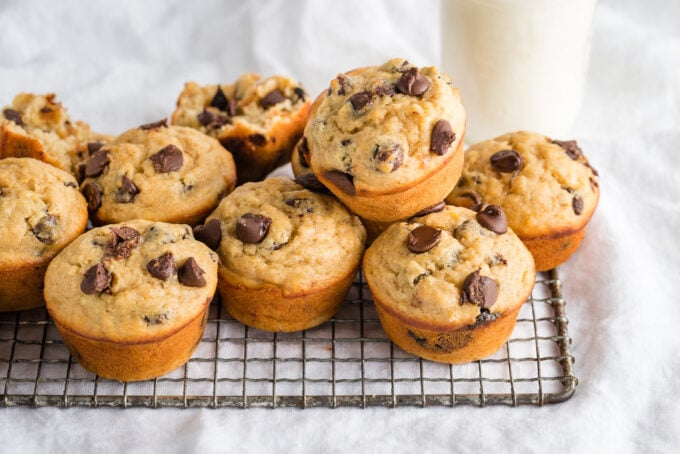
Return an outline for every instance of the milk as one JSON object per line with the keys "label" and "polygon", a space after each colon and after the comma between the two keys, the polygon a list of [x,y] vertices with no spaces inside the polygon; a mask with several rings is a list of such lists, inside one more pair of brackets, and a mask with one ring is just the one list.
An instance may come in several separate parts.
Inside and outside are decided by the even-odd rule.
{"label": "milk", "polygon": [[466,142],[473,143],[508,132],[521,129],[545,134],[555,138],[567,137],[581,107],[589,57],[593,17],[596,0],[441,0],[442,69],[452,77],[455,86],[459,88],[467,114]]}

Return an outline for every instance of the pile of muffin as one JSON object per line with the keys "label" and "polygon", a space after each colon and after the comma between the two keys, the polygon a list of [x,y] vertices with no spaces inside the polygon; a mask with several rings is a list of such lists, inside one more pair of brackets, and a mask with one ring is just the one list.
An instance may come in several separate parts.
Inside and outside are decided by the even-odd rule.
{"label": "pile of muffin", "polygon": [[[300,331],[331,319],[343,301],[361,265],[384,330],[399,347],[425,358],[450,363],[473,361],[493,353],[509,338],[521,306],[531,292],[536,273],[562,264],[577,249],[599,199],[598,176],[574,141],[555,141],[537,134],[515,132],[463,149],[465,110],[450,78],[433,67],[418,68],[399,58],[339,74],[312,104],[300,83],[280,75],[264,79],[248,73],[232,84],[202,86],[187,82],[171,118],[133,128],[116,137],[93,132],[85,122],[73,121],[53,95],[19,94],[0,119],[0,311],[25,310],[44,304],[75,360],[102,377],[125,381],[150,379],[186,363],[201,340],[213,294],[218,291],[225,309],[243,324],[269,331]],[[290,159],[296,179],[266,175]]]}

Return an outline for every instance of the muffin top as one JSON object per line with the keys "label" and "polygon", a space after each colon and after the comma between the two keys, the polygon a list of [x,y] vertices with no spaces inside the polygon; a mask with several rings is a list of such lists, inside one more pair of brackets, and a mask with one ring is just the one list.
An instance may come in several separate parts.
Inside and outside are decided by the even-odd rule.
{"label": "muffin top", "polygon": [[365,232],[359,220],[331,196],[316,193],[308,190],[286,177],[272,177],[261,182],[244,184],[227,196],[207,219],[206,226],[214,219],[219,219],[221,227],[221,240],[217,249],[221,260],[220,272],[228,276],[230,281],[240,281],[243,286],[254,288],[270,285],[279,286],[285,295],[297,295],[309,290],[323,287],[344,278],[358,267],[364,250]]}
{"label": "muffin top", "polygon": [[85,200],[78,190],[77,182],[73,176],[53,166],[31,158],[7,158],[0,161],[0,268],[43,262],[47,258],[51,258],[85,229],[87,222],[87,212]]}
{"label": "muffin top", "polygon": [[598,174],[590,165],[575,141],[554,141],[543,135],[519,131],[476,144],[466,150],[463,172],[457,186],[447,198],[447,202],[458,205],[467,206],[481,202],[502,206],[510,226],[521,238],[534,238],[559,233],[567,233],[578,229],[587,223],[596,208],[599,198]]}
{"label": "muffin top", "polygon": [[244,124],[265,134],[278,122],[284,121],[291,113],[305,108],[309,105],[308,96],[300,84],[292,79],[281,75],[276,75],[263,79],[259,75],[252,73],[245,73],[233,84],[214,84],[201,86],[195,82],[188,82],[177,102],[177,107],[172,117],[172,123],[196,128],[214,137],[223,137]]}
{"label": "muffin top", "polygon": [[[56,95],[52,93],[43,95],[37,95],[29,93],[21,93],[16,95],[11,105],[4,108],[0,120],[4,131],[12,134],[27,136],[37,141],[35,146],[41,150],[33,150],[32,156],[68,172],[75,174],[88,142],[111,140],[110,136],[94,133],[90,131],[89,125],[83,122],[72,120],[61,103],[56,100]],[[18,156],[18,150],[0,150],[3,156]]]}
{"label": "muffin top", "polygon": [[130,130],[117,137],[111,144],[92,151],[89,159],[82,167],[84,179],[80,187],[88,202],[88,207],[95,223],[114,223],[138,218],[164,222],[196,223],[216,207],[222,197],[233,189],[236,178],[235,166],[231,155],[214,139],[194,129],[178,126],[167,126],[165,120]]}
{"label": "muffin top", "polygon": [[102,339],[125,343],[156,340],[169,336],[193,320],[212,299],[217,284],[217,255],[194,238],[190,226],[138,220],[95,228],[83,234],[61,252],[49,265],[45,279],[45,297],[50,315],[67,330],[90,339]]}
{"label": "muffin top", "polygon": [[433,67],[418,68],[401,59],[392,59],[382,65],[357,69],[337,76],[330,84],[330,88],[319,96],[310,110],[310,118],[305,129],[311,161],[311,166],[315,173],[349,194],[367,195],[373,193],[389,193],[414,185],[445,165],[454,155],[463,136],[466,116],[457,89],[453,87],[450,79]]}
{"label": "muffin top", "polygon": [[364,261],[364,271],[374,293],[387,308],[405,318],[447,328],[474,324],[493,319],[523,303],[530,294],[535,278],[534,262],[530,253],[514,233],[504,224],[502,214],[484,216],[462,207],[447,206],[442,210],[405,222],[395,223],[379,236],[368,249]]}

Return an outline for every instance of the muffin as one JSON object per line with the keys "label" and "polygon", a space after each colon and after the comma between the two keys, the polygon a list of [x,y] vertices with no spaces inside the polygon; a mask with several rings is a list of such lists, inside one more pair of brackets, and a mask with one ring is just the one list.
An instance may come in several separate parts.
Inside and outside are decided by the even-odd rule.
{"label": "muffin", "polygon": [[29,158],[7,158],[0,161],[0,312],[28,309],[43,306],[43,280],[46,268],[55,255],[84,231],[87,224],[86,202],[78,190],[77,182],[72,175],[40,161]]}
{"label": "muffin", "polygon": [[195,128],[219,140],[225,148],[233,154],[237,166],[239,183],[261,180],[274,169],[288,162],[293,148],[302,133],[310,105],[307,94],[299,83],[287,77],[276,75],[263,79],[254,73],[246,73],[233,84],[226,84],[201,86],[194,82],[187,83],[177,102],[177,108],[172,116],[172,123]]}
{"label": "muffin", "polygon": [[366,251],[363,268],[383,328],[394,343],[406,351],[427,359],[447,363],[460,363],[478,360],[495,352],[509,337],[514,327],[519,310],[532,291],[535,275],[534,263],[531,254],[507,225],[501,210],[497,207],[490,213],[477,213],[462,207],[447,206],[443,210],[406,222],[395,223],[382,233]]}
{"label": "muffin", "polygon": [[418,68],[401,59],[392,59],[382,65],[357,69],[337,76],[330,84],[330,88],[319,96],[311,107],[309,120],[305,129],[311,168],[318,179],[334,193],[352,212],[370,221],[389,222],[408,218],[426,208],[442,201],[453,188],[460,175],[463,162],[462,140],[465,128],[465,113],[457,89],[453,87],[449,78],[433,67]]}
{"label": "muffin", "polygon": [[359,267],[364,249],[365,231],[359,220],[331,196],[312,192],[287,177],[272,177],[261,182],[244,184],[226,197],[195,235],[217,250],[220,260],[218,289],[225,309],[236,319],[247,325],[267,331],[294,331],[306,329],[322,323],[334,315],[345,297]]}
{"label": "muffin", "polygon": [[49,265],[45,278],[45,297],[47,309],[72,356],[85,368],[105,378],[123,381],[147,380],[164,374],[187,362],[200,341],[207,321],[208,311],[217,283],[217,256],[204,245],[194,239],[190,226],[138,220],[93,229],[82,235],[61,252]]}
{"label": "muffin", "polygon": [[478,208],[485,203],[501,206],[506,213],[509,225],[533,254],[538,272],[548,270],[563,263],[578,249],[584,236],[586,227],[597,206],[600,192],[597,172],[589,163],[576,141],[558,141],[539,134],[520,131],[507,134],[472,146],[465,153],[465,163],[462,177],[456,187],[447,198],[448,203]]}
{"label": "muffin", "polygon": [[12,105],[4,107],[0,121],[0,157],[31,157],[45,162],[77,176],[78,165],[86,156],[88,143],[96,144],[110,141],[113,137],[91,131],[89,126],[86,122],[72,120],[61,103],[56,101],[55,94],[38,95],[27,93],[20,93],[14,99]]}
{"label": "muffin", "polygon": [[167,126],[165,120],[130,130],[117,137],[110,145],[103,146],[92,153],[81,169],[84,178],[81,189],[87,200],[92,222],[96,225],[121,222],[138,218],[163,222],[196,224],[208,215],[218,204],[222,197],[234,188],[236,177],[235,168],[232,157],[216,140],[192,128],[177,126]]}

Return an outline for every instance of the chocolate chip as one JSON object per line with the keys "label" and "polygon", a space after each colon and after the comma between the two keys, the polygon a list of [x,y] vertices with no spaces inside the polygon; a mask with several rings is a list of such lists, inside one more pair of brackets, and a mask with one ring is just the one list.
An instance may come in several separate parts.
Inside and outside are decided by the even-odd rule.
{"label": "chocolate chip", "polygon": [[402,148],[400,144],[390,144],[388,145],[376,145],[373,153],[373,157],[376,161],[376,168],[383,173],[390,173],[395,171],[402,165],[404,157]]}
{"label": "chocolate chip", "polygon": [[158,173],[167,173],[179,170],[183,164],[183,153],[177,146],[170,144],[148,158],[153,162],[154,169]]}
{"label": "chocolate chip", "polygon": [[575,193],[572,199],[572,206],[573,210],[576,215],[580,215],[583,212],[584,204],[583,200],[581,196]]}
{"label": "chocolate chip", "polygon": [[578,146],[577,141],[573,140],[565,141],[553,140],[552,143],[558,145],[564,149],[566,153],[571,159],[576,160],[582,155],[582,149]]}
{"label": "chocolate chip", "polygon": [[53,108],[48,106],[45,106],[40,109],[40,112],[46,114],[51,113],[55,110]]}
{"label": "chocolate chip", "polygon": [[214,218],[202,225],[198,225],[192,229],[195,239],[202,242],[207,245],[210,249],[215,250],[217,249],[221,241],[222,236],[221,225],[221,220]]}
{"label": "chocolate chip", "polygon": [[[458,195],[457,194],[457,198],[464,198],[470,200],[469,205],[469,209],[477,212],[481,209],[482,205],[482,197],[478,192],[474,191],[467,191]],[[467,201],[462,203],[466,203],[464,206],[468,206]]]}
{"label": "chocolate chip", "polygon": [[267,109],[285,100],[286,99],[282,92],[278,89],[274,89],[266,95],[261,99],[260,103],[263,109]]}
{"label": "chocolate chip", "polygon": [[207,126],[215,128],[231,123],[231,121],[228,117],[224,117],[216,113],[206,109],[197,115],[197,119],[202,126]]}
{"label": "chocolate chip", "polygon": [[351,83],[350,83],[348,78],[343,74],[339,74],[336,78],[340,87],[337,94],[340,95],[345,95],[351,88]]}
{"label": "chocolate chip", "polygon": [[426,252],[432,249],[441,239],[441,230],[426,225],[422,225],[409,232],[407,243],[408,249],[412,252],[418,254]]}
{"label": "chocolate chip", "polygon": [[210,106],[218,109],[222,111],[227,111],[229,103],[226,96],[219,85],[218,86],[216,92],[213,98],[210,103]]}
{"label": "chocolate chip", "polygon": [[248,136],[248,139],[253,145],[258,146],[262,146],[266,144],[267,140],[265,136],[261,134],[257,133]]}
{"label": "chocolate chip", "polygon": [[505,213],[499,206],[490,204],[482,207],[476,216],[477,221],[485,228],[499,234],[503,234],[507,232],[508,226],[507,219]]}
{"label": "chocolate chip", "polygon": [[373,95],[367,91],[356,93],[349,97],[349,101],[355,111],[360,111],[373,102]]}
{"label": "chocolate chip", "polygon": [[51,215],[47,215],[42,217],[31,230],[35,237],[41,242],[46,244],[50,244],[54,243],[55,228],[57,224],[57,218]]}
{"label": "chocolate chip", "polygon": [[115,193],[115,198],[117,202],[122,203],[131,203],[139,192],[139,190],[137,187],[127,176],[123,175],[122,180],[121,186]]}
{"label": "chocolate chip", "polygon": [[149,315],[145,315],[143,318],[144,322],[148,325],[158,325],[163,323],[168,320],[168,314],[166,313],[160,313],[162,314]]}
{"label": "chocolate chip", "polygon": [[302,197],[303,198],[294,198],[285,200],[286,205],[302,210],[308,213],[314,212],[314,204],[311,199]]}
{"label": "chocolate chip", "polygon": [[341,140],[341,144],[342,146],[346,146],[352,143],[352,140],[347,138]]}
{"label": "chocolate chip", "polygon": [[446,205],[445,201],[441,201],[441,202],[426,208],[412,216],[414,217],[418,217],[425,216],[425,215],[437,212],[442,211],[445,209]]}
{"label": "chocolate chip", "polygon": [[323,185],[313,173],[307,173],[302,175],[297,176],[294,180],[296,183],[311,191],[319,193],[328,193],[329,191],[327,187]]}
{"label": "chocolate chip", "polygon": [[100,149],[94,152],[91,156],[89,160],[85,163],[84,172],[84,177],[96,177],[102,174],[104,170],[110,162],[107,150]]}
{"label": "chocolate chip", "polygon": [[141,233],[134,229],[126,226],[119,227],[110,227],[110,231],[113,233],[113,237],[110,243],[105,246],[104,255],[106,257],[112,257],[116,259],[127,259],[131,253],[139,244],[141,240]]}
{"label": "chocolate chip", "polygon": [[494,280],[485,276],[481,276],[479,269],[466,277],[465,282],[464,280],[460,304],[463,304],[469,302],[477,305],[483,308],[488,309],[493,306],[498,296],[498,286]]}
{"label": "chocolate chip", "polygon": [[325,178],[343,192],[351,196],[354,196],[356,192],[353,181],[353,177],[350,175],[340,171],[333,170],[324,172],[324,178]]}
{"label": "chocolate chip", "polygon": [[293,93],[297,96],[297,100],[302,101],[304,102],[306,98],[306,93],[302,87],[295,87],[293,91],[295,92]]}
{"label": "chocolate chip", "polygon": [[379,85],[375,90],[375,94],[379,96],[390,96],[396,93],[396,88],[392,85]]}
{"label": "chocolate chip", "polygon": [[153,276],[161,280],[165,281],[177,272],[177,268],[173,256],[171,252],[166,252],[166,253],[149,261],[146,266],[149,273]]}
{"label": "chocolate chip", "polygon": [[102,197],[103,191],[100,185],[96,183],[87,183],[81,190],[81,191],[87,202],[89,212],[96,212],[101,205],[102,201]]}
{"label": "chocolate chip", "polygon": [[4,192],[3,188],[0,188],[0,197],[4,196]]}
{"label": "chocolate chip", "polygon": [[145,130],[149,130],[156,129],[163,127],[168,127],[167,120],[167,118],[164,118],[160,120],[159,121],[145,124],[140,126],[139,129]]}
{"label": "chocolate chip", "polygon": [[515,149],[506,149],[494,153],[490,158],[491,165],[494,170],[505,173],[518,173],[524,163],[522,157]]}
{"label": "chocolate chip", "polygon": [[112,274],[107,270],[101,261],[86,271],[80,287],[83,293],[88,294],[101,293],[109,289],[112,282]]}
{"label": "chocolate chip", "polygon": [[595,178],[589,177],[589,182],[592,190],[595,191],[595,189],[599,187],[599,183],[594,179]]}
{"label": "chocolate chip", "polygon": [[272,220],[271,218],[262,215],[251,213],[247,213],[238,218],[236,225],[236,235],[242,242],[250,244],[258,243],[264,239],[268,233]]}
{"label": "chocolate chip", "polygon": [[89,142],[91,143],[87,143],[87,147],[88,155],[91,156],[97,151],[98,151],[102,148],[104,144],[101,142]]}
{"label": "chocolate chip", "polygon": [[13,122],[19,126],[24,126],[24,125],[21,114],[19,111],[12,109],[5,109],[3,112],[4,117],[8,120]]}
{"label": "chocolate chip", "polygon": [[444,155],[456,138],[456,134],[454,133],[450,124],[447,120],[439,120],[434,126],[431,135],[431,140],[430,151],[431,151],[438,155]]}
{"label": "chocolate chip", "polygon": [[419,72],[418,68],[413,67],[402,73],[400,78],[396,83],[397,90],[402,93],[413,96],[420,96],[429,88],[430,84],[428,78]]}
{"label": "chocolate chip", "polygon": [[194,287],[202,287],[206,286],[206,281],[204,277],[205,271],[201,269],[196,261],[192,256],[179,268],[178,277],[179,282],[187,286]]}
{"label": "chocolate chip", "polygon": [[499,316],[498,314],[490,312],[488,309],[482,308],[479,315],[476,318],[475,323],[471,326],[475,327],[487,324],[497,319]]}
{"label": "chocolate chip", "polygon": [[[74,182],[70,181],[68,182],[64,182],[64,186],[72,188],[76,188],[79,186]],[[1,190],[0,191],[0,195],[2,195]]]}
{"label": "chocolate chip", "polygon": [[298,158],[301,166],[305,168],[309,168],[309,163],[307,157],[309,153],[308,144],[306,137],[303,137],[297,147]]}

